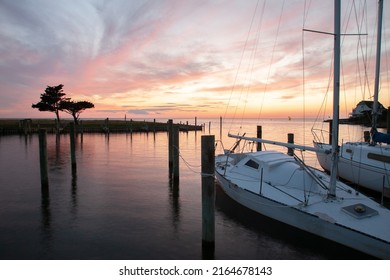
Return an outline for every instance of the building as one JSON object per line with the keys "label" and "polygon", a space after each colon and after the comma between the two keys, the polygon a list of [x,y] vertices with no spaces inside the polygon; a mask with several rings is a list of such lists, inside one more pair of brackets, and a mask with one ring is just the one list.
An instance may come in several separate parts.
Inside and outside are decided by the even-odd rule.
{"label": "building", "polygon": [[[350,114],[351,117],[354,118],[369,116],[371,116],[371,114],[373,107],[374,102],[372,101],[360,101]],[[378,113],[379,117],[385,110],[384,106],[380,103],[378,101]]]}

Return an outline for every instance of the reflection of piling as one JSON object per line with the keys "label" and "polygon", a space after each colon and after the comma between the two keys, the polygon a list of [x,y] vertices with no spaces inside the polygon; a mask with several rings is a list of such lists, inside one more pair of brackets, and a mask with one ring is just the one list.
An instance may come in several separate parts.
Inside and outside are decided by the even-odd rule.
{"label": "reflection of piling", "polygon": [[202,246],[208,248],[214,249],[215,243],[215,185],[214,181],[215,161],[215,152],[214,147],[215,139],[214,135],[204,135],[201,139],[201,160],[202,168],[201,166],[202,178]]}
{"label": "reflection of piling", "polygon": [[[261,139],[262,137],[262,126],[257,126],[257,138]],[[257,151],[261,151],[262,149],[261,143],[259,141],[257,144]]]}
{"label": "reflection of piling", "polygon": [[[288,133],[288,143],[293,144],[294,142],[294,134],[292,133]],[[288,150],[287,154],[291,156],[295,155],[294,154],[294,149],[292,148],[288,148]]]}
{"label": "reflection of piling", "polygon": [[49,185],[48,180],[47,156],[47,147],[46,134],[46,130],[44,129],[40,129],[39,132],[39,146],[40,164],[40,168],[41,184],[42,190],[47,190]]}
{"label": "reflection of piling", "polygon": [[71,157],[71,161],[72,171],[76,170],[77,165],[76,164],[75,146],[75,127],[73,122],[71,122],[70,125],[70,143]]}
{"label": "reflection of piling", "polygon": [[32,124],[32,120],[30,119],[23,119],[25,120],[20,120],[19,123],[19,128],[21,128],[22,129],[24,134],[26,135],[31,134],[32,129],[31,128]]}

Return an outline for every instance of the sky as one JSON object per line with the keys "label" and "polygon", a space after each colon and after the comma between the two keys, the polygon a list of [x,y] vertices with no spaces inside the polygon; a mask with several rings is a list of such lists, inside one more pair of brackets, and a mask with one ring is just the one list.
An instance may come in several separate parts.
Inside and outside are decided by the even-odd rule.
{"label": "sky", "polygon": [[[142,1],[132,0],[0,0],[0,118],[54,118],[54,114],[31,108],[32,104],[38,102],[46,87],[63,84],[66,95],[76,101],[87,100],[96,105],[82,113],[81,118],[144,118],[243,117],[277,118],[325,115],[331,115],[332,86],[331,75],[333,51],[333,36],[301,31],[305,29],[333,32],[333,1],[315,0],[157,0]],[[361,99],[369,100],[373,93],[377,6],[377,0],[344,0],[342,4],[342,33],[367,35],[342,37],[342,93],[340,97],[340,115],[344,118]],[[380,103],[390,107],[387,57],[390,53],[390,29],[386,27],[386,18],[390,19],[390,5],[385,4],[384,11]]]}

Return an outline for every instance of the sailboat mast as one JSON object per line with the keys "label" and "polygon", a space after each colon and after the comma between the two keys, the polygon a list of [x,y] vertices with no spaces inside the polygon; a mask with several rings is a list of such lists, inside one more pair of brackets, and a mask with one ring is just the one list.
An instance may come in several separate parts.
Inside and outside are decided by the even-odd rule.
{"label": "sailboat mast", "polygon": [[372,114],[372,129],[376,129],[377,125],[378,109],[379,90],[380,68],[381,46],[382,27],[383,7],[383,0],[379,0],[378,3],[378,17],[377,38],[376,59],[375,84],[374,89],[374,100]]}
{"label": "sailboat mast", "polygon": [[340,52],[341,14],[341,5],[340,0],[335,0],[334,5],[334,67],[333,90],[333,116],[332,139],[332,154],[331,175],[329,189],[329,197],[336,197],[336,184],[338,164],[338,159],[339,149],[338,145],[339,113],[339,103],[340,81]]}

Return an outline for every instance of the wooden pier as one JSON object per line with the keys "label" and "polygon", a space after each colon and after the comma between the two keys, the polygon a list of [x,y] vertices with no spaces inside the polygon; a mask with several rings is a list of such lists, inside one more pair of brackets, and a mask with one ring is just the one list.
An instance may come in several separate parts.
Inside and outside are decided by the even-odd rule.
{"label": "wooden pier", "polygon": [[[100,119],[102,120],[83,120],[75,127],[76,133],[118,133],[153,132],[168,132],[168,123],[152,121],[145,121]],[[70,124],[74,120],[62,120],[59,125],[59,129],[57,129],[55,119],[0,119],[0,135],[7,135],[22,134],[26,135],[31,134],[37,134],[40,129],[45,129],[48,134],[59,133],[70,133]],[[179,131],[202,131],[203,127],[202,125],[196,125],[189,124],[175,123],[173,124],[179,128]]]}

